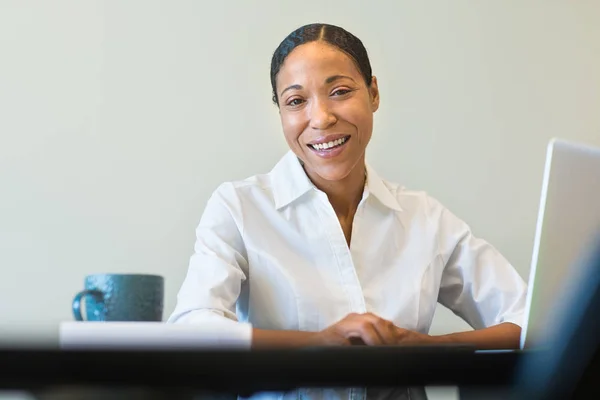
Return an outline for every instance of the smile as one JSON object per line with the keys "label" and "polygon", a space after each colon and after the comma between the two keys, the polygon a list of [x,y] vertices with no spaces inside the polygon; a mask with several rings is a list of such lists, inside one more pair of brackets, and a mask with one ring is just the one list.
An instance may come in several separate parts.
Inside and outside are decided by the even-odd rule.
{"label": "smile", "polygon": [[312,144],[308,144],[308,147],[314,150],[321,152],[327,152],[332,151],[337,148],[342,146],[350,139],[350,135],[342,138],[328,142],[324,143]]}

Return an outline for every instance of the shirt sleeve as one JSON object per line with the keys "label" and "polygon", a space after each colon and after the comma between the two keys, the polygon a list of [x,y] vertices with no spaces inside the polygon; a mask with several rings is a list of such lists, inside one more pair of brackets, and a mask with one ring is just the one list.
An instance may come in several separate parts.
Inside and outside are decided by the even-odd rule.
{"label": "shirt sleeve", "polygon": [[468,225],[442,206],[439,221],[439,239],[440,249],[445,263],[442,275],[438,301],[464,320],[476,330],[506,322],[510,322],[522,327],[524,322],[527,286],[520,275],[498,250],[485,241],[473,235]]}
{"label": "shirt sleeve", "polygon": [[235,217],[240,215],[240,203],[232,184],[222,184],[212,195],[208,201],[196,231],[194,253],[190,259],[187,274],[177,296],[176,308],[166,322],[171,323],[208,324],[222,327],[224,333],[230,340],[245,343],[250,347],[252,331],[251,325],[237,321],[235,310],[242,284],[247,278],[247,265],[245,248],[240,229],[241,221]]}

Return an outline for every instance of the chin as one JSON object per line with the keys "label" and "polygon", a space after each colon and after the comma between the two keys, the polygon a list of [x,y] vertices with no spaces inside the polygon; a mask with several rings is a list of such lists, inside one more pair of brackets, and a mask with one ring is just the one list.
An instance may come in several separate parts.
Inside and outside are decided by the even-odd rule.
{"label": "chin", "polygon": [[350,175],[352,168],[348,166],[344,164],[324,165],[311,165],[310,167],[312,173],[318,175],[322,179],[328,181],[340,181],[344,179]]}

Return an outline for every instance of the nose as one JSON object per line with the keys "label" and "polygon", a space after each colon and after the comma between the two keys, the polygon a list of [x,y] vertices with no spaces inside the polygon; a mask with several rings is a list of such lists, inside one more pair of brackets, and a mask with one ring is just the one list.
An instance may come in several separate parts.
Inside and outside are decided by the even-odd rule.
{"label": "nose", "polygon": [[312,129],[319,130],[325,130],[333,125],[338,121],[334,113],[330,110],[329,106],[326,101],[317,100],[313,102],[310,111],[310,125]]}

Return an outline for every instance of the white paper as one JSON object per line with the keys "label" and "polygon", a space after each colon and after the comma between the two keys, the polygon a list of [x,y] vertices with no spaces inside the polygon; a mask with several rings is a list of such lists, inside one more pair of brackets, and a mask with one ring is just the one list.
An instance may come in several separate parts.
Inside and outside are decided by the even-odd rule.
{"label": "white paper", "polygon": [[151,350],[224,348],[241,349],[249,349],[250,341],[248,336],[241,337],[238,329],[231,330],[231,324],[223,323],[216,323],[203,325],[189,324],[170,324],[159,322],[62,322],[59,328],[59,339],[60,349],[144,349]]}

